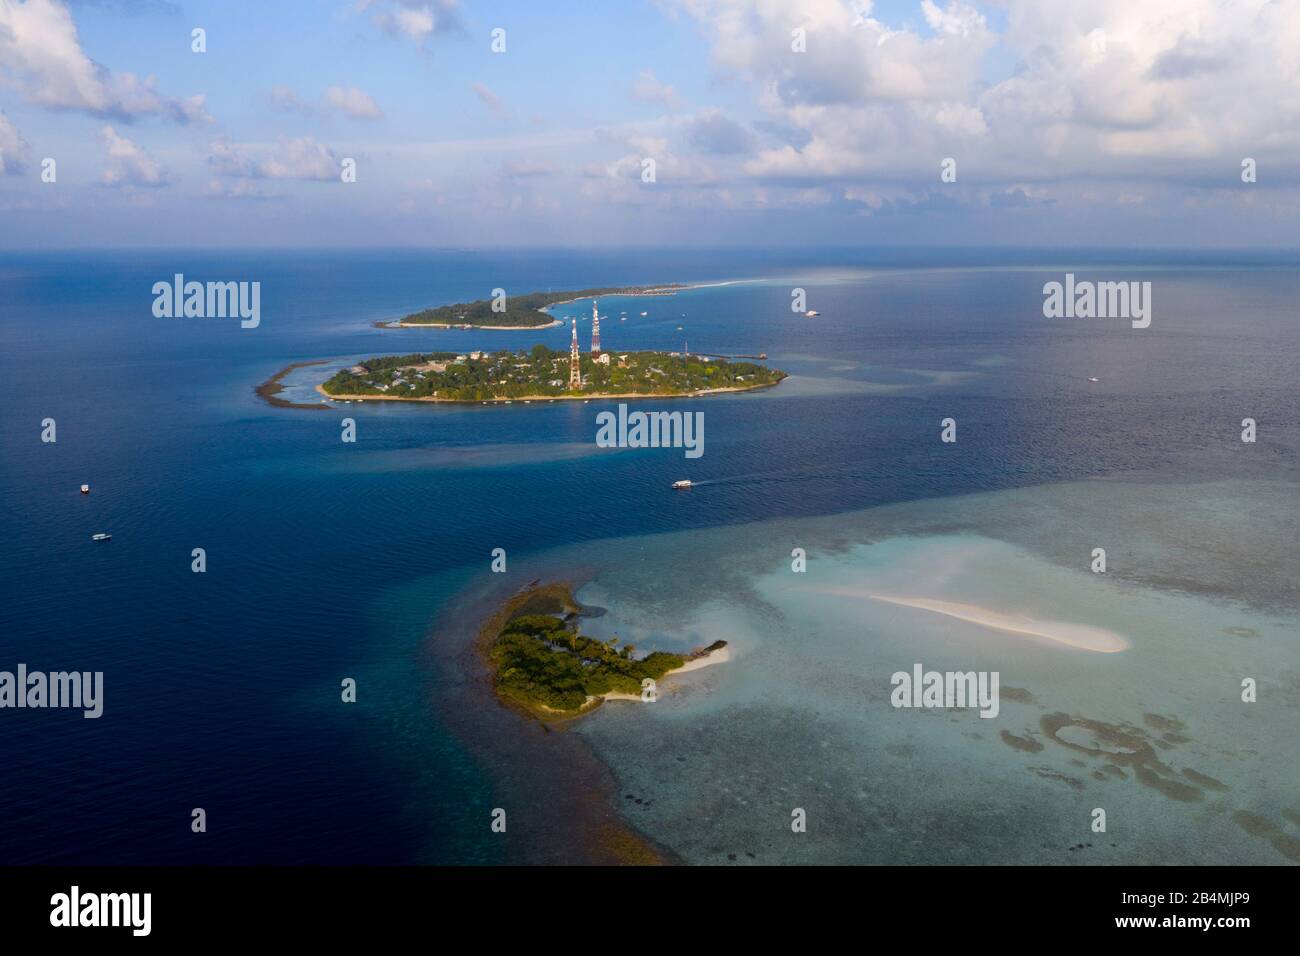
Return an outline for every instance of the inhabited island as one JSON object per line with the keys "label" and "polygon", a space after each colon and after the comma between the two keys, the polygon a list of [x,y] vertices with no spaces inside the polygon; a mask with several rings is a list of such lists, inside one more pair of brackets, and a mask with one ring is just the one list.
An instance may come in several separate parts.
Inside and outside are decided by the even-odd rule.
{"label": "inhabited island", "polygon": [[538,344],[528,351],[468,352],[437,352],[373,358],[337,373],[317,388],[328,397],[343,400],[396,400],[442,402],[489,402],[607,398],[680,397],[763,388],[777,384],[787,376],[782,371],[751,362],[673,352],[563,353]]}
{"label": "inhabited island", "polygon": [[507,295],[498,300],[490,299],[441,306],[410,314],[392,322],[380,321],[373,323],[378,328],[422,327],[499,329],[550,328],[562,323],[545,312],[546,308],[586,298],[616,296],[652,296],[671,295],[688,286],[679,284],[648,287],[615,287],[555,292],[536,292],[515,296]]}
{"label": "inhabited island", "polygon": [[584,610],[565,584],[553,584],[531,587],[510,599],[479,633],[479,645],[490,667],[494,690],[501,699],[545,721],[583,715],[611,699],[642,700],[646,680],[657,682],[668,676],[729,659],[726,641],[718,641],[687,656],[657,651],[638,657],[634,645],[618,646],[618,638],[602,641],[582,635],[579,624]]}

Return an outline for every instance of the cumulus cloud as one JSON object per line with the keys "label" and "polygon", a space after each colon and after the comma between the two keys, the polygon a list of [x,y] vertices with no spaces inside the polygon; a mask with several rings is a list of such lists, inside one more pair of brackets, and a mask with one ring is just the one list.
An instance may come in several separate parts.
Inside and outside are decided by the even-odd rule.
{"label": "cumulus cloud", "polygon": [[458,0],[360,0],[358,7],[363,10],[370,10],[372,23],[387,34],[396,38],[410,39],[422,44],[435,35],[461,29],[458,14]]}
{"label": "cumulus cloud", "polygon": [[130,140],[118,134],[112,126],[106,125],[99,131],[99,137],[107,155],[107,163],[100,180],[103,185],[111,187],[135,187],[156,188],[170,185],[174,180],[149,153]]}
{"label": "cumulus cloud", "polygon": [[18,130],[4,114],[0,112],[0,175],[17,175],[25,170],[30,157],[29,147]]}
{"label": "cumulus cloud", "polygon": [[[845,0],[804,0],[796,12],[766,0],[676,0],[675,6],[697,22],[708,36],[716,70],[750,84],[765,132],[782,131],[780,139],[744,163],[744,173],[760,181],[802,184],[876,177],[892,182],[934,183],[942,157],[958,157],[964,180],[1013,185],[1082,177],[1149,177],[1155,172],[1172,181],[1202,182],[1217,170],[1230,177],[1241,156],[1300,149],[1300,20],[1290,5],[1251,0],[1226,5],[1215,0],[1089,0],[1004,0],[1006,29],[997,34],[980,8],[964,0],[923,0],[918,6],[924,26],[891,26],[873,16],[871,4]],[[1012,75],[989,77],[994,46],[1020,60]],[[797,26],[806,32],[806,53],[791,50],[791,30]],[[993,202],[1018,204],[1013,191]]]}
{"label": "cumulus cloud", "polygon": [[355,86],[345,89],[338,86],[332,86],[326,92],[326,102],[333,109],[355,119],[373,120],[382,118],[383,114],[377,103],[371,96]]}
{"label": "cumulus cloud", "polygon": [[289,86],[279,85],[268,91],[265,96],[267,104],[277,111],[308,116],[335,112],[353,119],[366,120],[379,120],[384,115],[374,98],[356,86],[346,87],[332,86],[327,89],[324,97],[319,103],[308,100]]}
{"label": "cumulus cloud", "polygon": [[178,100],[159,93],[154,76],[141,77],[128,72],[115,73],[90,59],[82,49],[73,18],[65,6],[55,0],[0,0],[0,79],[19,89],[29,102],[48,109],[81,111],[98,116],[128,121],[140,115],[161,115],[180,123],[210,122],[202,95]]}
{"label": "cumulus cloud", "polygon": [[646,102],[656,103],[670,109],[675,109],[680,105],[679,99],[672,85],[662,83],[658,80],[653,70],[645,69],[638,77],[633,86],[631,91],[633,98]]}
{"label": "cumulus cloud", "polygon": [[326,181],[337,179],[340,173],[340,162],[332,150],[311,137],[293,138],[281,136],[273,147],[255,147],[218,141],[210,143],[208,162],[220,175],[238,179],[260,179]]}
{"label": "cumulus cloud", "polygon": [[689,137],[693,146],[704,152],[719,154],[744,153],[750,151],[754,138],[750,130],[724,115],[720,110],[710,109],[701,112],[691,122],[689,128]]}

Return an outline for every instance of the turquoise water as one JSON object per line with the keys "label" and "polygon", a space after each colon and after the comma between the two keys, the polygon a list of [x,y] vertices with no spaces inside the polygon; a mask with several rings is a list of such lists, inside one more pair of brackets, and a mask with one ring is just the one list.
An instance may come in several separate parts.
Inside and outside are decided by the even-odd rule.
{"label": "turquoise water", "polygon": [[[655,705],[608,704],[579,730],[618,774],[629,820],[692,862],[1001,863],[1295,863],[1295,846],[1248,834],[1234,814],[1249,812],[1294,837],[1299,789],[1296,618],[1222,596],[1248,561],[1254,587],[1285,588],[1295,575],[1295,486],[1163,486],[1093,481],[917,503],[798,523],[779,522],[623,544],[639,554],[632,568],[616,559],[581,596],[610,609],[602,625],[638,642],[726,638],[736,651],[732,662],[674,679]],[[1129,650],[1104,654],[1026,639],[925,611],[823,593],[824,586],[932,596],[1111,629],[1130,639]],[[1231,513],[1254,493],[1257,507],[1284,501],[1292,517],[1238,554],[1216,541],[1199,567],[1205,593],[1142,585],[1164,554],[1180,555],[1200,513]],[[969,711],[894,709],[889,703],[891,673],[925,669],[999,671],[1003,690],[1001,712],[990,720]],[[1164,769],[1144,783],[1133,769],[1062,745],[1043,729],[1042,716],[1059,713],[1111,725],[1149,741]],[[1087,570],[1091,540],[1108,542],[1111,567],[1104,576]],[[1105,503],[1107,518],[1080,524],[1079,502]],[[806,573],[791,572],[788,550],[793,541],[810,554]],[[808,832],[793,834],[788,822],[795,806],[808,813]],[[1259,702],[1241,703],[1242,677],[1258,680]],[[1092,810],[1106,810],[1107,832],[1091,832]],[[1063,739],[1085,743],[1094,736],[1075,726]],[[685,552],[696,555],[689,577],[678,574]],[[1004,731],[1029,744],[1027,752],[1002,739]],[[744,552],[742,569],[717,558]],[[1036,549],[1027,543],[1051,539],[1057,547]],[[1124,567],[1141,552],[1145,567]]]}

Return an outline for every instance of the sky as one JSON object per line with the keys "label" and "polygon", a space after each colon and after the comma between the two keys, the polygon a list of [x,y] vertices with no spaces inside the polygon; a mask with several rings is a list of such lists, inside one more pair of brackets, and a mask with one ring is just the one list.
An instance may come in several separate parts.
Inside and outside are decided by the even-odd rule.
{"label": "sky", "polygon": [[[972,246],[1296,249],[1300,202],[1300,0],[610,0],[0,0],[0,248],[200,247],[329,247]],[[1248,159],[1256,181],[1242,181]]]}

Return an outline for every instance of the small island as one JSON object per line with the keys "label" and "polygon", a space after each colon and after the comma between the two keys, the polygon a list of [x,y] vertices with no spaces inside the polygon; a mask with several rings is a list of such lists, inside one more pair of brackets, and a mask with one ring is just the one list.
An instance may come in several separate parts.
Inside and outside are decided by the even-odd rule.
{"label": "small island", "polygon": [[659,681],[670,674],[685,672],[729,659],[726,641],[719,641],[688,656],[657,651],[638,657],[634,645],[618,646],[617,638],[601,641],[581,635],[579,621],[585,611],[565,584],[531,586],[511,599],[481,630],[478,643],[490,667],[494,691],[505,702],[545,721],[574,717],[590,712],[609,699],[642,700],[643,680]]}
{"label": "small island", "polygon": [[614,296],[652,296],[671,295],[687,287],[679,284],[649,287],[617,287],[555,292],[535,292],[517,296],[505,296],[501,304],[503,311],[494,310],[494,300],[488,299],[442,306],[410,314],[391,322],[380,321],[373,324],[379,328],[423,327],[508,330],[553,327],[562,323],[544,311],[553,306],[588,298]]}
{"label": "small island", "polygon": [[317,388],[326,397],[342,400],[392,400],[438,402],[492,402],[611,398],[685,397],[775,386],[787,376],[782,371],[752,362],[674,352],[583,353],[555,351],[539,343],[528,351],[466,352],[435,352],[373,358],[338,372]]}

